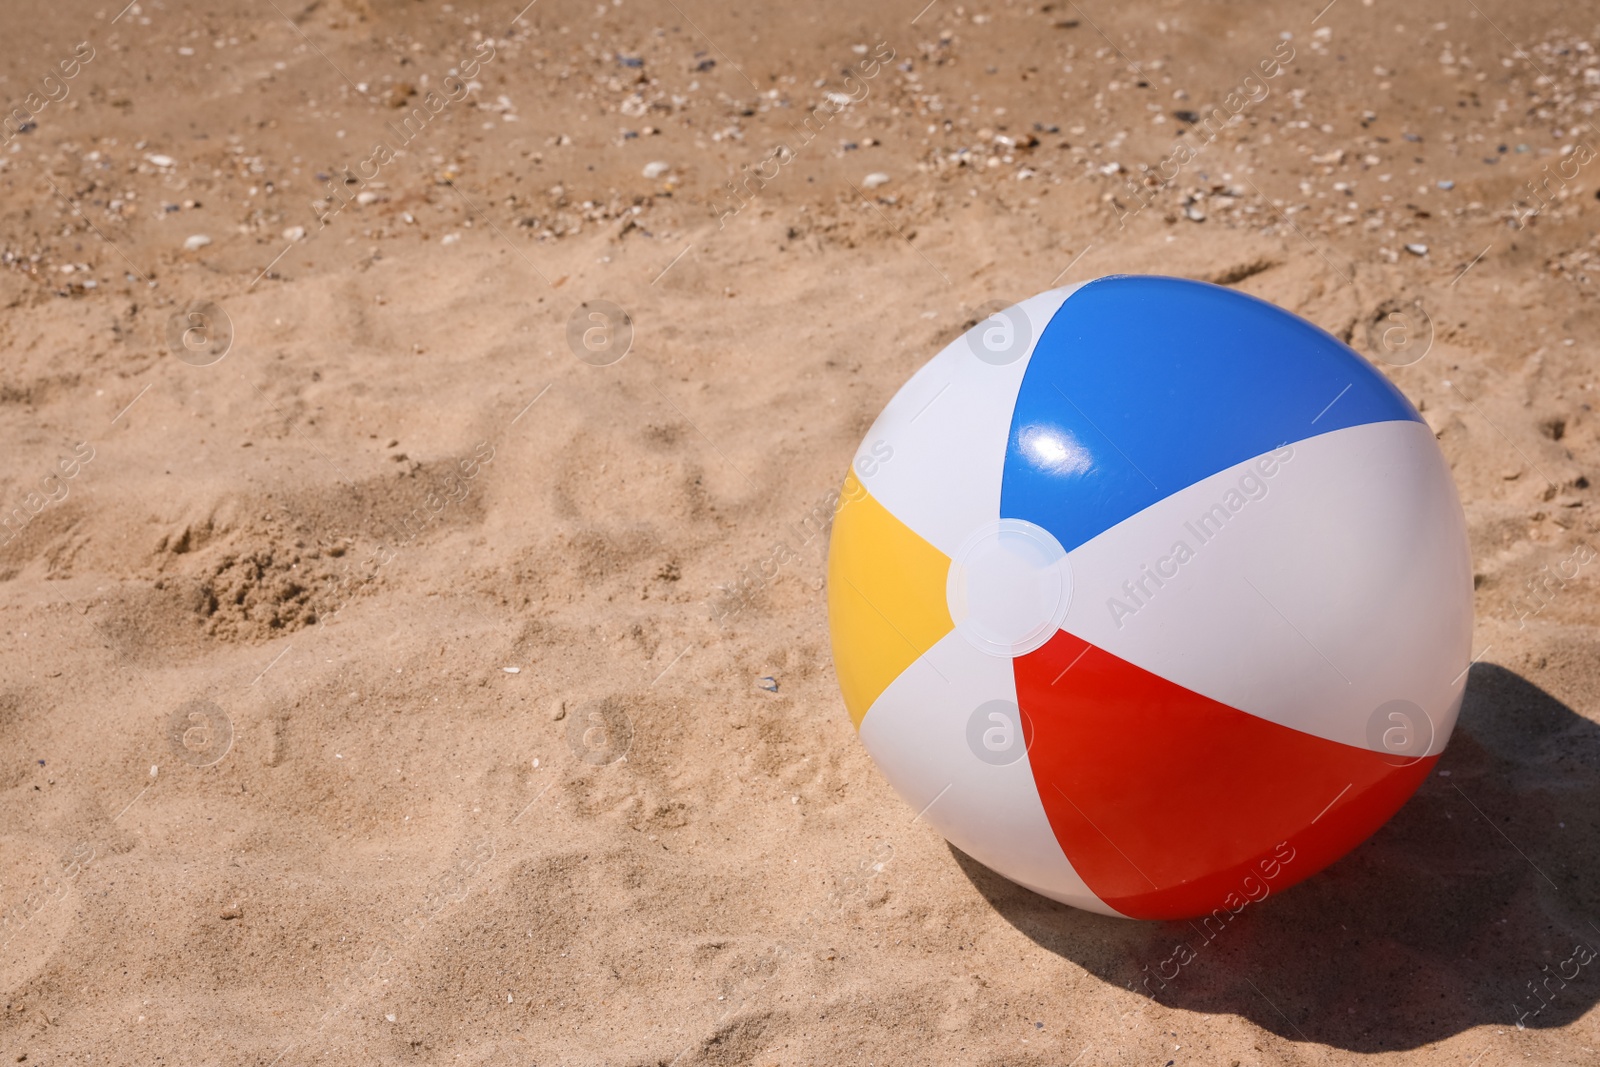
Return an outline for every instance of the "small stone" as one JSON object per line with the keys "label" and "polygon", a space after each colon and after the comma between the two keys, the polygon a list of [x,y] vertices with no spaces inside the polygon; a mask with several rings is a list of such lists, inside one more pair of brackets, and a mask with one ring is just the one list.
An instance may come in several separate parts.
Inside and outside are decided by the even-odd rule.
{"label": "small stone", "polygon": [[155,166],[165,168],[171,167],[175,165],[175,161],[172,157],[161,154],[150,154],[145,156],[146,160]]}
{"label": "small stone", "polygon": [[284,239],[292,241],[298,241],[303,239],[306,235],[306,231],[305,227],[299,225],[287,228],[280,234]]}
{"label": "small stone", "polygon": [[221,910],[220,918],[224,920],[235,920],[241,918],[243,914],[242,906],[238,904],[233,904]]}
{"label": "small stone", "polygon": [[1439,189],[1448,191],[1453,189],[1455,184],[1452,180],[1439,180],[1436,184]]}
{"label": "small stone", "polygon": [[653,180],[665,175],[671,169],[671,165],[664,161],[652,161],[643,168],[642,174],[646,179]]}
{"label": "small stone", "polygon": [[887,173],[881,172],[874,172],[867,175],[863,180],[863,186],[869,190],[880,187],[890,182],[891,178]]}
{"label": "small stone", "polygon": [[759,681],[758,687],[767,691],[777,693],[779,688],[778,683],[774,677],[766,676]]}
{"label": "small stone", "polygon": [[1417,256],[1426,256],[1428,252],[1428,245],[1419,243],[1411,243],[1404,246],[1406,251]]}
{"label": "small stone", "polygon": [[515,675],[520,673],[521,668],[516,666],[508,666],[502,668],[502,671],[506,673]]}
{"label": "small stone", "polygon": [[356,199],[358,204],[362,206],[368,206],[378,200],[378,194],[371,191],[363,191],[357,195]]}
{"label": "small stone", "polygon": [[565,718],[567,713],[565,700],[561,698],[553,698],[550,703],[550,716],[553,721],[559,721]]}
{"label": "small stone", "polygon": [[212,240],[208,235],[200,234],[190,235],[185,241],[184,246],[185,250],[190,251],[196,251],[211,244]]}

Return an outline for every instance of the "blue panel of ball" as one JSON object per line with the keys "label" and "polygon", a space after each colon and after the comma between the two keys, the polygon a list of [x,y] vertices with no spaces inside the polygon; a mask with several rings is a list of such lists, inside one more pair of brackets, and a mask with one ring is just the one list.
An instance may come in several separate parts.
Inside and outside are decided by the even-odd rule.
{"label": "blue panel of ball", "polygon": [[1408,400],[1360,356],[1327,332],[1257,298],[1207,283],[1153,276],[1110,276],[1086,284],[1063,303],[1039,339],[1024,375],[1013,416],[1002,482],[1001,517],[1029,520],[1049,530],[1068,551],[1169,494],[1273,448],[1354,425],[1421,418]]}

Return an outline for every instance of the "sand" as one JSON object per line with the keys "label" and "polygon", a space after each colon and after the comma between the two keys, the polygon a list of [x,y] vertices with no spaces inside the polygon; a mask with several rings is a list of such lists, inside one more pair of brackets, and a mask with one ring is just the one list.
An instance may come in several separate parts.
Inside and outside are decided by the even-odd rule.
{"label": "sand", "polygon": [[[8,0],[0,49],[7,123],[0,146],[0,519],[0,1052],[5,1063],[880,1064],[1600,1063],[1600,978],[1579,944],[1600,946],[1600,591],[1593,576],[1598,183],[1599,19],[1578,3],[1061,3],[738,5],[673,0],[356,1],[226,3]],[[1033,897],[957,854],[891,792],[853,736],[829,663],[818,511],[875,414],[913,370],[999,301],[1123,270],[1206,278],[1279,302],[1373,355],[1435,429],[1464,499],[1477,567],[1475,655],[1460,725],[1437,771],[1386,829],[1325,873],[1252,906],[1209,942],[1187,925],[1108,920]]]}

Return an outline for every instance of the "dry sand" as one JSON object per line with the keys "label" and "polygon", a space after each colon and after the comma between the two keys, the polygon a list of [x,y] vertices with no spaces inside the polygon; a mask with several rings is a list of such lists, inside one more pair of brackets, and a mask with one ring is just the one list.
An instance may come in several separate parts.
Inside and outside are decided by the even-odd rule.
{"label": "dry sand", "polygon": [[[1585,546],[1595,540],[1596,220],[1600,18],[1588,4],[1489,2],[1061,3],[734,5],[676,0],[466,0],[6,1],[0,95],[32,125],[0,145],[0,483],[11,524],[0,536],[0,1062],[29,1064],[1241,1064],[1600,1062],[1600,963],[1572,964],[1577,942],[1600,946],[1600,594]],[[1251,908],[1151,997],[1130,988],[1196,936],[1187,925],[1112,921],[1035,898],[954,853],[889,791],[854,738],[830,669],[822,584],[824,539],[805,527],[885,400],[984,305],[1121,270],[1211,278],[1281,303],[1374,354],[1437,431],[1464,498],[1478,568],[1476,665],[1459,728],[1434,777],[1388,827],[1328,872]],[[1177,144],[1202,145],[1164,188],[1129,193]],[[568,330],[607,329],[603,300],[631,322],[575,357]]]}

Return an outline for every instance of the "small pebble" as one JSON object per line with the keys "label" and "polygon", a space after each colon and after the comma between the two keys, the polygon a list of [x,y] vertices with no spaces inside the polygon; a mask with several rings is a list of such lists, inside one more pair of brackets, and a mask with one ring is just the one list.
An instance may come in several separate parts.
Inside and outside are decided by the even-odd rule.
{"label": "small pebble", "polygon": [[1428,251],[1428,245],[1419,243],[1411,243],[1404,246],[1406,251],[1419,257],[1427,255]]}
{"label": "small pebble", "polygon": [[304,238],[306,234],[305,227],[297,225],[284,230],[281,235],[284,239],[292,241],[298,241]]}
{"label": "small pebble", "polygon": [[762,678],[758,684],[759,688],[771,692],[777,692],[779,687],[776,679],[770,676],[767,676]]}
{"label": "small pebble", "polygon": [[156,166],[165,168],[174,166],[175,162],[172,157],[160,154],[150,154],[145,157],[147,161]]}
{"label": "small pebble", "polygon": [[1455,183],[1451,180],[1441,180],[1437,182],[1437,186],[1439,189],[1448,191],[1454,188]]}
{"label": "small pebble", "polygon": [[643,168],[642,175],[647,179],[653,180],[658,178],[665,174],[671,169],[671,165],[667,162],[658,160],[649,163]]}
{"label": "small pebble", "polygon": [[185,250],[192,251],[198,250],[211,244],[212,240],[208,235],[200,234],[190,235],[185,241],[184,246]]}
{"label": "small pebble", "polygon": [[520,667],[513,666],[502,667],[503,672],[510,674],[520,674]]}
{"label": "small pebble", "polygon": [[869,190],[877,188],[890,182],[891,178],[887,173],[881,172],[874,172],[869,174],[864,178],[863,183],[864,187]]}

